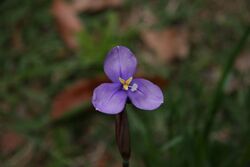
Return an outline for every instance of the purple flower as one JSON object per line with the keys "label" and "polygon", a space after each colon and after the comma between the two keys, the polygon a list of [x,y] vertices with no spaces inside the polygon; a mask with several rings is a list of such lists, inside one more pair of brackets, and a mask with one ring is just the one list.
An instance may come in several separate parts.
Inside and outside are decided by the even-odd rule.
{"label": "purple flower", "polygon": [[124,108],[128,98],[129,98],[133,105],[140,109],[147,110],[153,110],[159,107],[163,102],[163,94],[161,90],[158,86],[147,80],[140,78],[132,78],[136,71],[137,60],[131,51],[127,47],[121,46],[116,46],[109,52],[105,61],[104,66],[104,70],[106,74],[110,79],[114,83],[104,83],[97,87],[94,91],[92,99],[92,102],[96,110],[108,114],[116,114],[121,112]]}

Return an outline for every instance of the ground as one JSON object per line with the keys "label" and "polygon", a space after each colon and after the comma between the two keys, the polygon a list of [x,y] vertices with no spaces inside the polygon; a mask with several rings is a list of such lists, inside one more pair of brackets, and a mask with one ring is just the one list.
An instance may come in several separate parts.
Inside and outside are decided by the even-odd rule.
{"label": "ground", "polygon": [[57,0],[52,1],[46,0],[31,1],[27,0],[5,0],[0,3],[0,115],[0,161],[2,167],[17,166],[42,167],[82,166],[86,167],[119,166],[122,162],[115,141],[114,127],[115,117],[102,114],[94,110],[91,104],[91,98],[93,89],[102,82],[109,82],[103,71],[103,62],[106,54],[113,46],[120,45],[128,46],[135,54],[138,59],[139,65],[137,76],[148,78],[160,86],[164,92],[165,102],[158,110],[149,112],[138,110],[130,104],[127,106],[132,144],[131,166],[142,167],[157,167],[174,166],[201,167],[218,166],[222,167],[249,166],[250,146],[250,76],[249,51],[250,41],[249,35],[250,5],[247,0],[229,1],[222,0],[212,1],[191,0],[146,1],[98,0],[91,2],[87,0],[73,0],[69,1]]}

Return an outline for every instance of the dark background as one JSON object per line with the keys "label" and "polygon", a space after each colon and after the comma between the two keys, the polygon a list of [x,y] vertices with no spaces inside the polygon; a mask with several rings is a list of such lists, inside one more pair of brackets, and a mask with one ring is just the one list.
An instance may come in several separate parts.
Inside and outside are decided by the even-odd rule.
{"label": "dark background", "polygon": [[91,97],[94,88],[104,82],[109,82],[103,73],[103,62],[108,51],[116,45],[124,45],[130,48],[135,54],[139,62],[138,75],[149,79],[161,87],[164,92],[165,102],[158,110],[147,112],[138,110],[131,105],[127,105],[132,143],[131,167],[138,167],[246,167],[250,166],[250,41],[249,37],[250,13],[250,4],[248,0],[136,0],[70,0],[1,0],[0,5],[0,149],[0,167],[116,167],[121,165],[121,159],[115,142],[114,127],[115,117],[99,113],[91,106]]}

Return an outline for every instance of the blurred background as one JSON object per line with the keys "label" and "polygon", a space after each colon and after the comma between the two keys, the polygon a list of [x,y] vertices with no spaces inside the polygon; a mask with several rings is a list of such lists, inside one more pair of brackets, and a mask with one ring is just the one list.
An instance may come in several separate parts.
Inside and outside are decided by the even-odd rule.
{"label": "blurred background", "polygon": [[115,133],[114,128],[115,117],[106,115],[95,111],[90,101],[93,89],[101,83],[109,81],[103,73],[103,62],[108,51],[116,45],[124,45],[130,48],[135,54],[139,63],[137,75],[147,78],[161,87],[164,92],[165,102],[158,110],[151,112],[146,112],[138,110],[131,105],[127,105],[130,128],[132,147],[131,167],[250,167],[250,41],[249,37],[250,13],[250,1],[245,0],[108,0],[2,0],[0,4],[0,157],[0,167],[116,167],[121,165],[121,159],[115,141]]}

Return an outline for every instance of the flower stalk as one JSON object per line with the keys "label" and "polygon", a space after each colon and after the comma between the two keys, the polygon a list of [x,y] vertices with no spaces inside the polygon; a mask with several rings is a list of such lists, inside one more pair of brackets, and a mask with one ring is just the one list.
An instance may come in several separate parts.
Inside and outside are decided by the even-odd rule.
{"label": "flower stalk", "polygon": [[127,47],[123,46],[116,46],[108,53],[104,63],[104,70],[106,74],[113,83],[104,83],[100,85],[94,90],[92,98],[92,103],[96,110],[103,113],[112,115],[116,115],[116,124],[115,126],[116,140],[120,154],[123,159],[123,167],[129,167],[129,162],[131,150],[130,143],[129,127],[126,108],[126,104],[132,103],[136,107],[143,110],[153,110],[159,108],[164,101],[163,93],[161,89],[156,85],[150,81],[142,78],[134,78],[134,74],[136,73],[137,65],[137,60],[133,53]]}
{"label": "flower stalk", "polygon": [[118,149],[123,160],[123,167],[129,167],[129,161],[131,152],[130,141],[129,127],[127,114],[126,107],[125,108],[123,111],[116,115],[115,132],[116,136],[116,140],[118,147]]}

